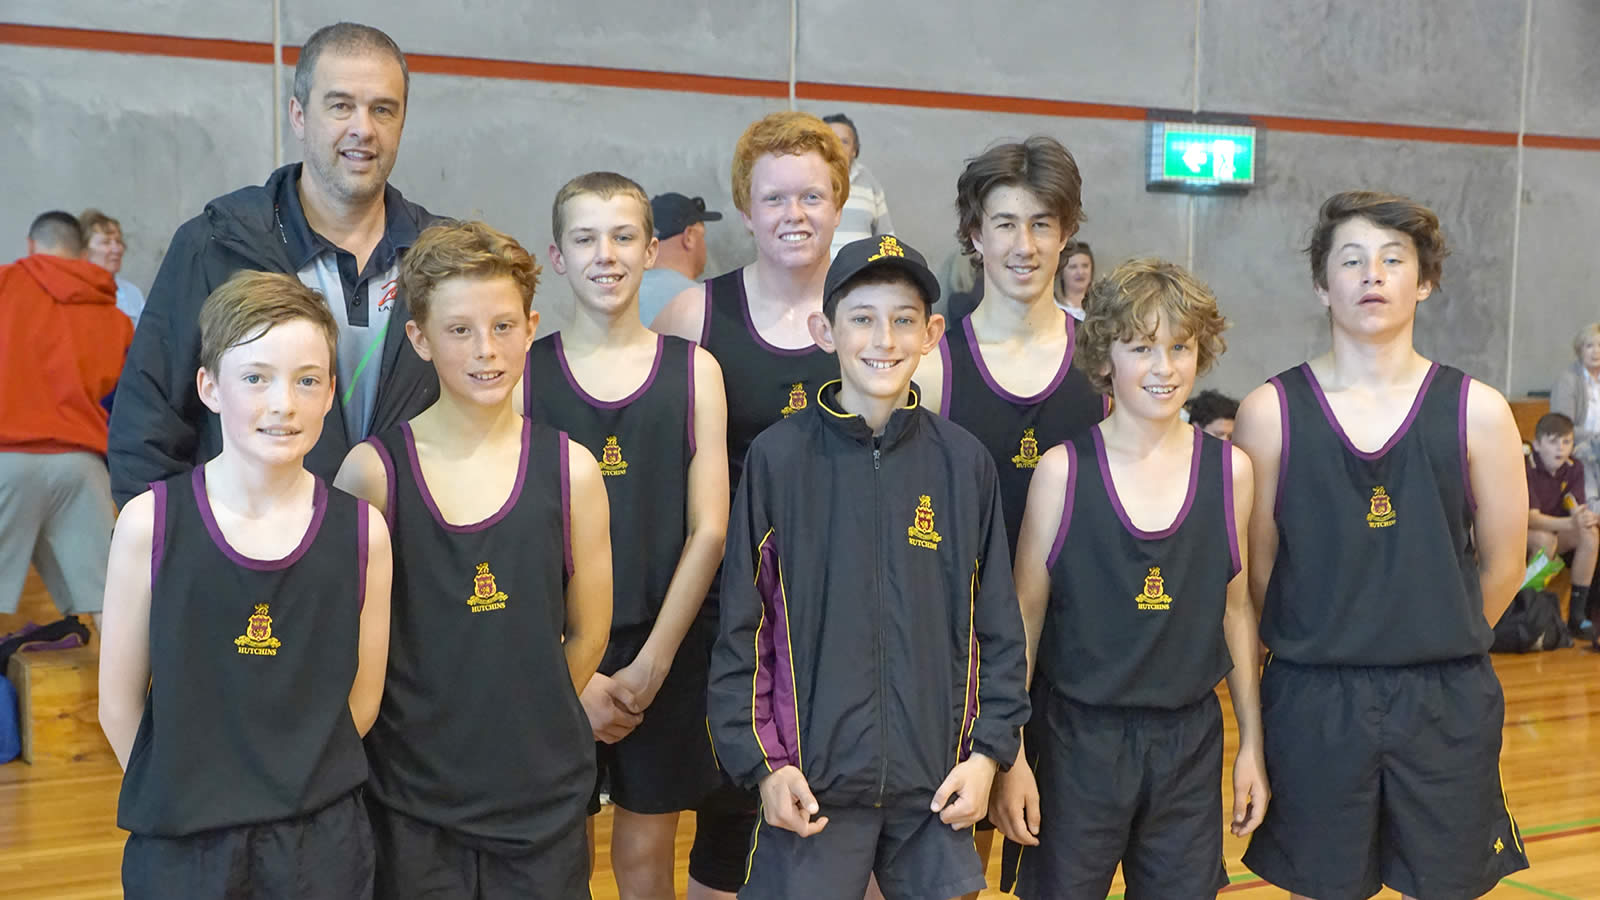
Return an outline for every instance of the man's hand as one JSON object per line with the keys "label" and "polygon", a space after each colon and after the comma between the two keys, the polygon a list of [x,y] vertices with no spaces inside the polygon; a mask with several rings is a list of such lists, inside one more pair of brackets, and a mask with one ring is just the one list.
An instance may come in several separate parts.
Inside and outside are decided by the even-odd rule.
{"label": "man's hand", "polygon": [[981,754],[974,753],[967,760],[956,765],[936,791],[931,804],[932,811],[939,813],[941,821],[958,830],[970,827],[986,815],[990,790],[998,767],[995,761]]}
{"label": "man's hand", "polygon": [[612,745],[624,738],[642,721],[643,715],[632,710],[637,701],[629,689],[612,678],[596,672],[580,694],[580,700],[589,721],[595,739]]}
{"label": "man's hand", "polygon": [[765,819],[770,825],[792,831],[802,837],[808,837],[821,831],[829,821],[825,816],[817,816],[819,807],[803,774],[794,766],[786,765],[766,776],[760,783],[759,787]]}
{"label": "man's hand", "polygon": [[1007,772],[996,775],[990,803],[989,818],[1003,835],[1015,843],[1026,846],[1037,846],[1040,823],[1040,798],[1036,778],[1030,767],[1019,752],[1018,759]]}
{"label": "man's hand", "polygon": [[1245,836],[1254,831],[1262,822],[1271,796],[1261,748],[1257,746],[1242,746],[1236,756],[1233,773],[1234,797],[1230,830],[1236,836]]}

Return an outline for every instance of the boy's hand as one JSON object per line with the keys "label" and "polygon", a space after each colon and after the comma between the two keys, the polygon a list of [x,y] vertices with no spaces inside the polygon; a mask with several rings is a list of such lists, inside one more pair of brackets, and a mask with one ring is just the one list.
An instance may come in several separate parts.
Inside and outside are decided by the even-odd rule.
{"label": "boy's hand", "polygon": [[1270,800],[1271,793],[1266,774],[1261,747],[1257,746],[1242,746],[1236,756],[1233,773],[1234,796],[1230,831],[1236,836],[1245,836],[1254,831],[1261,823]]}
{"label": "boy's hand", "polygon": [[1572,517],[1576,524],[1580,528],[1591,528],[1600,523],[1600,516],[1586,506],[1580,506],[1575,509],[1574,515]]}
{"label": "boy's hand", "polygon": [[941,821],[958,830],[970,827],[986,815],[990,790],[997,768],[995,761],[981,754],[974,753],[967,760],[956,765],[936,791],[931,804],[932,811],[939,813]]}
{"label": "boy's hand", "polygon": [[802,837],[808,837],[821,831],[828,823],[827,817],[819,816],[813,820],[820,810],[803,774],[794,766],[786,765],[766,776],[760,783],[759,787],[765,819],[770,825],[792,831]]}
{"label": "boy's hand", "polygon": [[642,715],[653,702],[663,683],[670,665],[662,666],[641,654],[628,664],[614,673],[611,677],[613,681],[627,690],[631,700],[625,707],[631,712]]}
{"label": "boy's hand", "polygon": [[595,739],[612,745],[624,738],[642,721],[642,714],[630,711],[636,701],[632,693],[628,688],[609,677],[597,672],[591,678],[580,695],[580,700],[590,724]]}
{"label": "boy's hand", "polygon": [[990,803],[989,818],[1003,835],[1015,843],[1026,846],[1037,846],[1039,842],[1037,836],[1040,824],[1040,798],[1036,778],[1029,765],[1019,753],[1018,759],[1006,773],[996,775]]}

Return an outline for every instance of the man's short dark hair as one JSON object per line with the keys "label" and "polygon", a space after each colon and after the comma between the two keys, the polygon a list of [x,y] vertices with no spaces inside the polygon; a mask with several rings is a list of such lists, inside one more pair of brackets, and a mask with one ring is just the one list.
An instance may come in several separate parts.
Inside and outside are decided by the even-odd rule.
{"label": "man's short dark hair", "polygon": [[1239,405],[1238,401],[1215,390],[1204,390],[1193,396],[1186,405],[1189,415],[1189,420],[1194,426],[1203,429],[1212,422],[1221,419],[1236,419]]}
{"label": "man's short dark hair", "polygon": [[1551,412],[1542,416],[1537,422],[1535,428],[1535,440],[1550,437],[1560,438],[1574,434],[1575,428],[1573,420],[1566,415],[1558,412]]}
{"label": "man's short dark hair", "polygon": [[309,106],[312,83],[317,63],[324,52],[331,51],[337,54],[349,55],[372,53],[391,56],[400,67],[405,84],[403,102],[409,102],[409,69],[404,55],[396,43],[382,30],[356,23],[341,22],[323,27],[314,32],[302,48],[296,65],[293,83],[293,95],[303,108]]}
{"label": "man's short dark hair", "polygon": [[837,113],[822,117],[822,121],[827,124],[843,124],[849,127],[855,139],[855,148],[858,156],[861,149],[861,142],[859,130],[853,121],[846,115],[842,113]]}
{"label": "man's short dark hair", "polygon": [[28,231],[28,239],[43,247],[65,254],[80,255],[84,248],[83,234],[78,219],[71,214],[60,210],[53,210],[41,214],[34,219]]}

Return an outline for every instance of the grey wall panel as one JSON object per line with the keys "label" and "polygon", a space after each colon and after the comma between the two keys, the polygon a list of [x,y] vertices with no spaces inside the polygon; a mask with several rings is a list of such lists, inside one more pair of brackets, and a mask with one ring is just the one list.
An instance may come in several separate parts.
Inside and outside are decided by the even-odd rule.
{"label": "grey wall panel", "polygon": [[147,290],[173,231],[215,195],[264,179],[271,168],[271,80],[268,66],[47,49],[0,47],[0,118],[8,138],[0,143],[0,170],[8,172],[5,202],[0,204],[0,239],[6,262],[24,253],[23,239],[32,217],[46,209],[61,208],[74,213],[95,205],[122,221],[128,245],[122,274]]}
{"label": "grey wall panel", "polygon": [[1451,3],[1410,0],[1375,5],[1324,0],[1266,3],[1255,0],[1203,0],[1200,93],[1202,109],[1442,126],[1516,130],[1521,75],[1523,3],[1504,0],[1460,0]]}
{"label": "grey wall panel", "polygon": [[1393,142],[1283,133],[1273,136],[1265,184],[1244,198],[1204,198],[1197,203],[1196,271],[1209,281],[1234,326],[1229,333],[1230,349],[1214,379],[1227,389],[1241,391],[1327,347],[1326,311],[1312,291],[1308,258],[1302,253],[1320,205],[1331,193],[1358,187],[1403,193],[1436,210],[1453,253],[1445,263],[1442,287],[1419,307],[1416,342],[1422,353],[1499,387],[1504,378],[1515,167],[1514,150],[1453,145]]}
{"label": "grey wall panel", "polygon": [[1600,55],[1595,51],[1600,45],[1600,5],[1590,0],[1541,0],[1534,5],[1531,31],[1527,125],[1528,132],[1570,135],[1600,136],[1600,107],[1595,102],[1595,84],[1600,81]]}
{"label": "grey wall panel", "polygon": [[548,266],[552,200],[563,183],[580,173],[601,169],[617,171],[635,179],[651,194],[671,190],[705,197],[710,207],[724,212],[725,219],[707,226],[711,253],[709,274],[741,264],[753,255],[753,246],[732,205],[729,169],[734,142],[748,123],[773,108],[767,101],[421,74],[413,79],[411,108],[393,181],[407,196],[441,214],[482,219],[516,237],[546,266],[536,303],[547,319],[540,331],[555,330],[570,317],[571,296],[563,278]]}
{"label": "grey wall panel", "polygon": [[22,24],[133,32],[191,37],[270,42],[272,37],[272,0],[115,0],[61,0],[49,3],[29,2],[25,0],[0,0],[0,21]]}
{"label": "grey wall panel", "polygon": [[375,0],[347,0],[334,8],[312,0],[283,0],[285,42],[299,45],[317,28],[338,20],[356,21],[384,29],[407,52],[679,72],[761,79],[787,79],[789,19],[787,5],[776,2],[749,3],[738,0],[696,0],[692,3],[619,0],[601,5],[545,0],[530,3],[513,0],[473,0],[464,8],[454,4],[397,4]]}
{"label": "grey wall panel", "polygon": [[1574,360],[1570,341],[1581,326],[1600,320],[1600,290],[1596,289],[1595,211],[1600,208],[1600,154],[1528,149],[1525,164],[1521,236],[1519,250],[1516,322],[1514,341],[1513,393],[1521,394],[1531,390],[1549,390],[1557,374]]}
{"label": "grey wall panel", "polygon": [[[1194,18],[1192,4],[1161,0],[1123,0],[1117,3],[1044,4],[1033,0],[994,0],[984,3],[947,3],[936,9],[898,3],[866,4],[841,0],[802,0],[799,7],[799,80],[1141,105],[1189,107],[1192,97]],[[1137,64],[1130,65],[1130,42],[1136,36]]]}

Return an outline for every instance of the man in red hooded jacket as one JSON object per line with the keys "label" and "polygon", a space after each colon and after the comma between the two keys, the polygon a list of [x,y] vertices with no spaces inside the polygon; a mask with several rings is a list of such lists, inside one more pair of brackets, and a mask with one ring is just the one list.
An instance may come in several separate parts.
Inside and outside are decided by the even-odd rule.
{"label": "man in red hooded jacket", "polygon": [[65,212],[46,212],[35,219],[28,232],[28,256],[0,268],[0,612],[14,612],[30,562],[37,568],[52,598],[64,614],[91,614],[98,625],[114,511],[105,461],[108,413],[102,402],[112,392],[133,334],[133,324],[116,308],[116,288],[111,273],[81,258],[83,241],[77,220]]}

